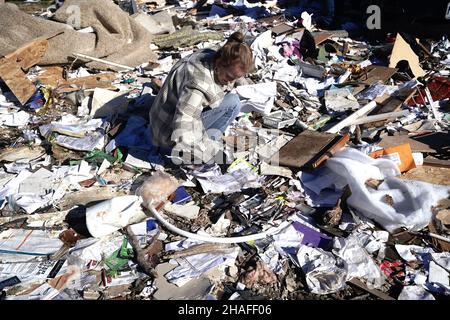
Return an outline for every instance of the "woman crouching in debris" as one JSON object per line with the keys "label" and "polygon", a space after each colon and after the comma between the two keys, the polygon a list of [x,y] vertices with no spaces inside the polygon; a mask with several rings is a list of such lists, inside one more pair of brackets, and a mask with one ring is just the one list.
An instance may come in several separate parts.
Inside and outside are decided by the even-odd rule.
{"label": "woman crouching in debris", "polygon": [[228,39],[225,45],[218,50],[206,49],[200,50],[182,59],[176,63],[168,75],[150,110],[150,122],[152,142],[161,149],[163,154],[172,156],[172,161],[176,164],[189,164],[214,163],[222,164],[226,162],[223,152],[222,134],[239,113],[241,105],[238,95],[228,92],[238,80],[247,74],[253,66],[253,56],[250,47],[243,42],[245,36],[239,32],[235,32]]}

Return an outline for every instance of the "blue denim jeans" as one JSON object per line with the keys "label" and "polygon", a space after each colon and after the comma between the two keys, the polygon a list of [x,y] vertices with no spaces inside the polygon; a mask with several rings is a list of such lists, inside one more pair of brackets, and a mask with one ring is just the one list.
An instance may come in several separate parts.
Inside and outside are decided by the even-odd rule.
{"label": "blue denim jeans", "polygon": [[204,127],[208,135],[211,139],[216,140],[220,139],[220,137],[231,123],[235,119],[239,113],[241,108],[241,104],[238,94],[229,93],[225,95],[223,100],[219,106],[213,109],[207,110],[202,112],[201,116]]}
{"label": "blue denim jeans", "polygon": [[[228,93],[218,107],[204,111],[201,114],[203,125],[209,137],[214,140],[218,140],[226,129],[237,116],[239,114],[241,107],[241,103],[238,95],[236,94]],[[166,148],[160,147],[159,149],[160,154],[166,156],[171,154],[172,150],[171,148]]]}

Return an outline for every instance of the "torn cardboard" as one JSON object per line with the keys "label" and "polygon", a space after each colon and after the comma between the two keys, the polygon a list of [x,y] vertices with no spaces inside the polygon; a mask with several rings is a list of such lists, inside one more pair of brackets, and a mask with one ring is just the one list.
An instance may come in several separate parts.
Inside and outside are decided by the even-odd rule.
{"label": "torn cardboard", "polygon": [[398,62],[404,60],[408,61],[412,72],[416,78],[424,76],[426,74],[420,65],[418,56],[414,52],[409,45],[403,38],[399,33],[397,36],[391,55],[389,67],[395,68]]}

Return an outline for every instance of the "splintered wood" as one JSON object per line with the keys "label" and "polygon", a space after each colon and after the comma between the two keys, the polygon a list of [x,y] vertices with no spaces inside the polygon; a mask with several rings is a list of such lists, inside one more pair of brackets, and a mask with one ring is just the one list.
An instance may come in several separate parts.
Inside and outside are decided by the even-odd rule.
{"label": "splintered wood", "polygon": [[28,69],[39,62],[44,55],[48,47],[48,39],[40,39],[32,42],[1,59],[0,60],[0,76],[22,105],[26,103],[29,99],[36,91],[35,85],[29,80],[28,80],[24,71]]}
{"label": "splintered wood", "polygon": [[60,67],[49,67],[40,75],[39,75],[35,81],[47,85],[54,87],[60,87],[67,86],[73,89],[68,91],[75,91],[81,89],[90,89],[97,88],[114,89],[111,84],[116,78],[116,74],[111,72],[105,73],[100,73],[95,75],[76,78],[65,80],[63,74],[64,69]]}

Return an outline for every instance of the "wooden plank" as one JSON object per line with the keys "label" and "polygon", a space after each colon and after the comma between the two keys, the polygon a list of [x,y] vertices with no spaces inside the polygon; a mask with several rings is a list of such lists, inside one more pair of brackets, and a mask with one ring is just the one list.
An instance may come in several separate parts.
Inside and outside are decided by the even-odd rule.
{"label": "wooden plank", "polygon": [[44,69],[46,70],[40,75],[36,77],[35,83],[41,83],[41,84],[50,86],[55,87],[59,86],[61,83],[65,82],[65,80],[63,76],[64,69],[61,67],[49,67]]}
{"label": "wooden plank", "polygon": [[362,83],[368,85],[370,85],[380,81],[383,83],[385,83],[396,73],[398,69],[385,67],[383,66],[371,65],[366,68],[366,73],[364,73],[356,80]]}
{"label": "wooden plank", "polygon": [[383,138],[382,139],[379,145],[379,146],[383,148],[392,147],[402,144],[407,143],[409,143],[413,152],[435,153],[436,151],[435,149],[429,146],[429,145],[416,140],[411,137],[407,135],[397,135],[393,136],[387,136]]}
{"label": "wooden plank", "polygon": [[24,105],[29,99],[37,90],[31,81],[26,78],[26,75],[18,65],[12,60],[6,60],[0,61],[0,77],[5,83],[22,105]]}
{"label": "wooden plank", "polygon": [[332,127],[330,128],[325,132],[333,133],[337,133],[342,129],[348,126],[352,125],[353,121],[354,121],[359,118],[366,115],[376,107],[376,101],[372,101],[370,102],[336,124]]}
{"label": "wooden plank", "polygon": [[332,37],[340,37],[344,38],[348,37],[348,32],[344,30],[332,30],[330,31],[325,31],[313,32],[312,34],[315,41],[316,45],[319,45]]}
{"label": "wooden plank", "polygon": [[374,126],[379,126],[380,123],[383,124],[388,121],[391,121],[397,119],[395,118],[399,118],[407,116],[410,114],[410,110],[401,110],[403,111],[399,111],[383,113],[369,116],[361,117],[354,121],[352,125],[359,125],[357,124],[366,125],[371,124]]}
{"label": "wooden plank", "polygon": [[425,159],[424,160],[424,165],[435,167],[448,168],[450,168],[450,161],[446,160],[432,159],[427,158]]}
{"label": "wooden plank", "polygon": [[276,15],[274,16],[273,16],[257,19],[257,21],[262,23],[266,23],[270,25],[272,25],[275,23],[285,22],[286,20],[285,16],[283,15]]}
{"label": "wooden plank", "polygon": [[5,56],[4,59],[12,61],[15,60],[14,62],[19,66],[24,69],[29,69],[40,61],[44,55],[48,47],[49,43],[47,39],[38,39],[31,42],[11,53]]}
{"label": "wooden plank", "polygon": [[354,278],[350,280],[347,282],[373,295],[383,300],[397,300],[392,297],[381,291],[376,289],[371,289],[366,286],[363,282],[356,278]]}
{"label": "wooden plank", "polygon": [[321,163],[329,158],[338,150],[343,147],[348,140],[348,135],[342,136],[336,134],[322,133],[310,130],[306,130],[304,131],[281,148],[277,157],[280,165],[289,167],[311,169],[318,167]]}
{"label": "wooden plank", "polygon": [[107,88],[111,86],[111,82],[115,80],[117,76],[116,75],[115,73],[100,73],[96,75],[95,75],[77,78],[71,79],[66,82],[67,85],[76,85],[81,87],[85,89],[89,89],[98,87],[101,88]]}
{"label": "wooden plank", "polygon": [[134,68],[116,63],[102,59],[97,58],[83,54],[77,53],[73,53],[73,55],[79,58],[87,59],[101,63],[112,66],[122,68],[129,71],[134,71]]}
{"label": "wooden plank", "polygon": [[63,68],[59,67],[49,67],[44,73],[37,77],[35,82],[39,82],[45,85],[48,85],[53,87],[68,86],[76,86],[80,88],[86,89],[99,88],[110,88],[112,83],[116,78],[116,74],[111,72],[105,73],[101,73],[94,75],[76,78],[65,80],[63,76]]}
{"label": "wooden plank", "polygon": [[283,22],[275,26],[271,29],[272,33],[276,35],[277,36],[287,33],[294,30],[295,28]]}
{"label": "wooden plank", "polygon": [[34,41],[33,41],[1,59],[0,60],[0,76],[22,105],[24,105],[36,91],[36,88],[31,81],[27,79],[26,75],[23,70],[27,69],[38,63],[44,55],[48,47],[48,39],[39,39]]}
{"label": "wooden plank", "polygon": [[410,170],[406,173],[400,176],[400,179],[407,180],[413,180],[425,182],[433,184],[450,186],[450,168],[435,167],[426,165],[420,166]]}
{"label": "wooden plank", "polygon": [[314,35],[313,37],[315,41],[316,45],[319,45],[329,39],[332,35],[328,33],[322,33],[320,34]]}
{"label": "wooden plank", "polygon": [[[432,238],[432,243],[439,249],[443,252],[450,252],[450,243],[447,242],[442,240],[437,239],[433,237]],[[430,232],[432,233],[439,234],[439,233],[435,225],[436,221],[432,221],[428,226]]]}
{"label": "wooden plank", "polygon": [[438,153],[436,154],[447,155],[450,153],[450,134],[446,132],[430,132],[432,133],[419,134],[411,136],[407,135],[403,135],[387,136],[381,140],[380,145],[383,148],[390,147],[405,143],[409,143],[413,152]]}

